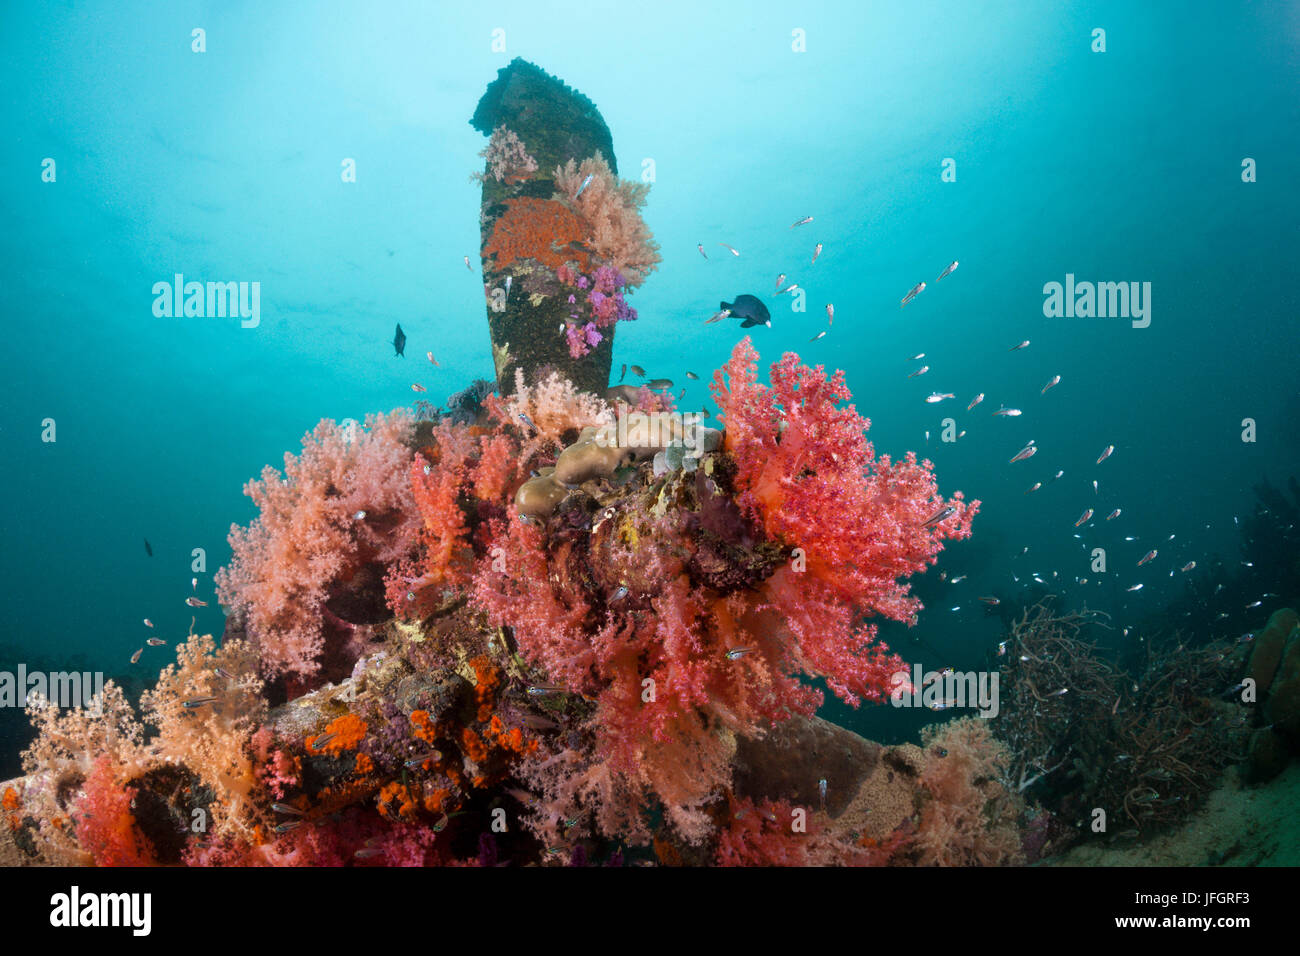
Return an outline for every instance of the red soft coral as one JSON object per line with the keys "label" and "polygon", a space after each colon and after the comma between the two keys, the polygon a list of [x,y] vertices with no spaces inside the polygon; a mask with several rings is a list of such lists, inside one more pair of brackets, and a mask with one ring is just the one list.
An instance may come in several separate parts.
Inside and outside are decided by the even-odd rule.
{"label": "red soft coral", "polygon": [[759,804],[748,798],[732,798],[728,823],[720,832],[715,857],[719,866],[862,866],[883,864],[887,858],[885,853],[859,846],[830,832],[821,819],[809,813],[806,808],[795,807],[784,801],[763,801]]}
{"label": "red soft coral", "polygon": [[[901,462],[876,456],[864,434],[871,423],[856,413],[841,371],[828,378],[820,365],[810,370],[791,352],[771,367],[771,388],[757,383],[757,355],[748,338],[738,343],[729,362],[715,374],[712,390],[725,422],[725,447],[735,457],[741,503],[773,540],[797,549],[793,561],[770,578],[764,593],[784,615],[808,670],[823,674],[836,694],[853,704],[862,696],[878,700],[898,662],[872,647],[876,628],[860,622],[860,614],[877,614],[896,620],[913,620],[920,604],[898,580],[933,564],[944,539],[967,538],[979,501],[966,503],[959,491],[946,501],[938,495],[930,463],[909,452]],[[927,528],[927,522],[951,507],[951,515]]]}
{"label": "red soft coral", "polygon": [[99,757],[84,782],[82,793],[74,811],[77,838],[82,848],[91,855],[95,864],[101,866],[148,866],[154,864],[154,853],[147,839],[138,831],[131,811],[136,792],[134,788],[124,787],[116,777],[112,761],[107,757]]}

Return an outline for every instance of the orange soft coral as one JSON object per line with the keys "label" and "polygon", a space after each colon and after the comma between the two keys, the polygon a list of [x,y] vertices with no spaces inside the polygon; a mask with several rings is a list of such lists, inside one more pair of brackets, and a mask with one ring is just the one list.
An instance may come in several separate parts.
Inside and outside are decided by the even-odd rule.
{"label": "orange soft coral", "polygon": [[[314,752],[329,753],[337,756],[346,751],[355,749],[364,738],[368,727],[366,722],[355,714],[345,714],[331,722],[320,735],[307,738],[308,748]],[[318,747],[316,740],[325,740],[324,744]]]}
{"label": "orange soft coral", "polygon": [[583,221],[562,203],[552,200],[523,197],[505,202],[506,210],[495,223],[492,234],[482,251],[484,261],[492,260],[492,268],[500,272],[519,259],[534,259],[553,270],[568,262],[577,262],[582,272],[591,270],[590,255],[580,247],[585,237]]}
{"label": "orange soft coral", "polygon": [[[478,707],[476,719],[480,722],[487,722],[491,716],[497,689],[500,683],[500,669],[494,666],[486,656],[481,655],[469,661],[476,675],[475,696]],[[491,718],[499,723],[498,718]]]}
{"label": "orange soft coral", "polygon": [[378,798],[378,807],[382,815],[393,820],[410,820],[414,818],[419,807],[409,789],[398,781],[393,781],[383,787],[380,791]]}
{"label": "orange soft coral", "polygon": [[6,788],[0,801],[0,807],[4,812],[4,816],[10,829],[15,831],[21,825],[18,811],[21,807],[21,802],[16,790],[12,786]]}

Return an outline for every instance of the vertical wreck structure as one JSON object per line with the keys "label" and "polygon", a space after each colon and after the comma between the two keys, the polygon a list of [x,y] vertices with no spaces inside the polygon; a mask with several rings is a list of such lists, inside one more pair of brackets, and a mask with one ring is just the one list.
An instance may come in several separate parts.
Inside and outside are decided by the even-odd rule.
{"label": "vertical wreck structure", "polygon": [[649,186],[618,179],[611,134],[593,102],[532,63],[516,58],[487,86],[470,123],[489,138],[483,171],[474,175],[482,183],[481,258],[496,377],[502,394],[513,392],[518,369],[530,383],[541,370],[559,371],[581,390],[602,395],[609,383],[615,323],[637,317],[624,298],[659,262],[658,250],[640,214]]}

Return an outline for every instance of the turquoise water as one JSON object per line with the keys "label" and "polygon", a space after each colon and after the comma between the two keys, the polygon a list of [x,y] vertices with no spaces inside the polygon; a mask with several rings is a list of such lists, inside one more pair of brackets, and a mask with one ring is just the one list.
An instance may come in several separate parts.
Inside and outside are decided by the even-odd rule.
{"label": "turquoise water", "polygon": [[[614,360],[681,381],[694,370],[683,408],[706,403],[708,372],[725,361],[739,334],[734,324],[702,325],[720,301],[748,291],[769,303],[774,327],[752,331],[765,361],[787,350],[844,370],[879,451],[932,458],[943,489],[983,500],[973,539],[940,558],[961,585],[923,584],[928,606],[915,630],[934,665],[976,666],[998,629],[975,599],[1038,572],[1066,594],[1132,622],[1183,593],[1170,568],[1238,551],[1233,516],[1252,509],[1251,483],[1300,473],[1300,405],[1295,388],[1300,131],[1300,9],[1295,4],[905,3],[657,5],[614,17],[597,4],[196,4],[45,4],[0,13],[0,76],[7,132],[0,150],[6,374],[0,391],[6,654],[59,659],[76,655],[115,674],[144,638],[143,617],[172,639],[190,627],[189,578],[211,605],[197,611],[197,630],[221,631],[210,575],[227,559],[226,530],[253,517],[241,483],[282,458],[321,417],[355,417],[409,403],[416,376],[436,401],[493,372],[477,263],[481,135],[467,124],[483,88],[514,55],[530,59],[593,98],[609,123],[623,176],[654,170],[646,218],[662,247],[663,265],[632,297],[641,319],[618,330]],[[260,281],[260,320],[155,317],[152,286],[177,274],[204,281]],[[1044,317],[1044,285],[1081,280],[1151,283],[1151,320]],[[781,272],[809,290],[803,314],[772,292]],[[1088,571],[1086,545],[1109,548],[1114,569],[1102,584]],[[394,322],[410,336],[406,360],[392,357]],[[1149,545],[1163,552],[1147,574],[1132,567]],[[1083,539],[1072,526],[1085,507],[1098,513]],[[1031,438],[1041,451],[1027,462],[1007,463]],[[206,29],[206,53],[191,52],[192,28]],[[1257,421],[1258,441],[1242,443],[1242,419]],[[1241,182],[1245,157],[1257,161],[1258,182]],[[1024,409],[1016,420],[991,416],[1000,403]],[[943,417],[968,433],[944,444]],[[930,286],[903,309],[898,302],[920,280]],[[57,442],[41,442],[45,418],[55,419]],[[1106,52],[1091,51],[1096,27],[1106,29]],[[346,158],[356,160],[355,184],[339,175]],[[493,29],[505,29],[505,52],[492,51]],[[191,570],[194,548],[205,549],[206,570]],[[793,30],[805,30],[806,52],[792,51]],[[41,180],[44,159],[55,160],[55,182]],[[956,398],[926,405],[933,390]]]}

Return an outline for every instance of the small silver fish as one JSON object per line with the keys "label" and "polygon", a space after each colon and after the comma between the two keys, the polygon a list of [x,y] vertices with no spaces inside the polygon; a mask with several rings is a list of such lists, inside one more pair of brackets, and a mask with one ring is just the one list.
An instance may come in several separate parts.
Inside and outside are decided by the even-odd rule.
{"label": "small silver fish", "polygon": [[186,599],[186,604],[192,607],[206,607],[208,603],[192,596]]}
{"label": "small silver fish", "polygon": [[705,251],[702,243],[698,243],[697,246],[698,250],[703,257],[707,260],[707,255]]}
{"label": "small silver fish", "polygon": [[955,259],[941,273],[936,280],[936,282],[941,280],[954,272],[958,268],[959,262]]}
{"label": "small silver fish", "polygon": [[786,274],[782,273],[778,275],[774,288],[779,290],[781,286],[782,282],[784,282],[786,278]]}
{"label": "small silver fish", "polygon": [[983,401],[985,396],[984,393],[980,393],[968,404],[967,411],[971,411],[974,407]]}
{"label": "small silver fish", "polygon": [[1120,516],[1122,512],[1122,509],[1116,508],[1105,518],[1106,522],[1112,520]]}
{"label": "small silver fish", "polygon": [[1144,585],[1140,583],[1129,587],[1126,590],[1130,592],[1134,592],[1143,589]]}
{"label": "small silver fish", "polygon": [[834,313],[834,307],[833,303],[828,303],[825,307],[828,319],[828,325],[833,325]]}
{"label": "small silver fish", "polygon": [[522,422],[530,427],[533,431],[538,432],[540,431],[527,414],[522,412],[518,412],[517,416]]}
{"label": "small silver fish", "polygon": [[813,221],[813,216],[807,216],[797,221],[792,224],[790,228],[794,228],[811,222]]}
{"label": "small silver fish", "polygon": [[1103,451],[1095,463],[1098,465],[1111,456],[1114,450],[1114,445],[1108,445]]}
{"label": "small silver fish", "polygon": [[922,528],[930,528],[935,526],[954,514],[957,509],[953,506],[949,505],[936,512],[923,524]]}
{"label": "small silver fish", "polygon": [[410,758],[404,762],[404,767],[409,770],[419,769],[428,761],[436,761],[442,759],[442,753],[436,749],[432,751]]}
{"label": "small silver fish", "polygon": [[818,780],[818,789],[820,802],[822,811],[825,811],[828,788],[828,782],[825,777]]}
{"label": "small silver fish", "polygon": [[573,198],[575,200],[581,196],[594,179],[594,173],[586,176],[575,194]]}
{"label": "small silver fish", "polygon": [[559,729],[559,724],[552,720],[535,714],[520,714],[518,720],[524,726],[534,730]]}
{"label": "small silver fish", "polygon": [[1022,413],[1020,409],[1001,407],[993,413],[993,416],[1010,417],[1019,417]]}
{"label": "small silver fish", "polygon": [[814,265],[823,249],[823,244],[819,242],[816,244],[810,264]]}
{"label": "small silver fish", "polygon": [[754,647],[738,647],[727,651],[725,655],[728,660],[733,661],[737,660],[753,652]]}
{"label": "small silver fish", "polygon": [[216,701],[218,698],[214,696],[208,696],[206,697],[194,698],[182,702],[182,706],[187,709],[196,709],[202,705]]}
{"label": "small silver fish", "polygon": [[297,829],[302,826],[304,821],[300,820],[293,820],[289,821],[285,821],[272,827],[273,832],[279,834],[283,834]]}
{"label": "small silver fish", "polygon": [[468,256],[464,256],[464,262],[468,270],[472,272],[473,270]]}
{"label": "small silver fish", "polygon": [[926,282],[920,282],[909,291],[900,302],[900,308],[903,307],[918,295],[926,289]]}
{"label": "small silver fish", "polygon": [[691,371],[685,371],[685,377],[690,380],[699,380],[699,376]]}
{"label": "small silver fish", "polygon": [[1040,394],[1044,394],[1050,389],[1061,382],[1061,376],[1058,374],[1046,383],[1041,390]]}
{"label": "small silver fish", "polygon": [[1158,556],[1158,551],[1153,549],[1148,551],[1139,561],[1137,564],[1139,567],[1149,562]]}
{"label": "small silver fish", "polygon": [[941,393],[935,392],[925,398],[925,402],[932,404],[940,402],[946,399],[955,398],[954,393]]}
{"label": "small silver fish", "polygon": [[929,369],[928,365],[924,365],[919,369],[909,374],[908,377],[910,379],[921,375],[927,373]]}
{"label": "small silver fish", "polygon": [[1024,349],[1030,345],[1030,340],[1023,340],[1022,342],[1008,349],[1008,351],[1014,351]]}
{"label": "small silver fish", "polygon": [[143,621],[144,625],[150,628],[154,628],[154,625],[150,619],[146,618]]}
{"label": "small silver fish", "polygon": [[360,521],[365,519],[368,513],[364,510],[358,510],[353,516],[354,520]]}
{"label": "small silver fish", "polygon": [[809,340],[809,344],[823,338],[827,334],[827,330],[823,330]]}
{"label": "small silver fish", "polygon": [[143,652],[144,648],[142,647],[132,654],[130,659],[130,663],[134,664],[138,663]]}
{"label": "small silver fish", "polygon": [[280,802],[276,802],[271,804],[271,808],[274,812],[297,816],[302,816],[304,812],[297,807]]}
{"label": "small silver fish", "polygon": [[740,252],[733,247],[725,243],[720,242],[719,245],[725,248],[735,256],[738,257],[740,256]]}
{"label": "small silver fish", "polygon": [[163,646],[167,644],[167,641],[156,637],[151,637],[146,640],[146,644],[149,646]]}

